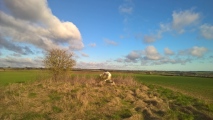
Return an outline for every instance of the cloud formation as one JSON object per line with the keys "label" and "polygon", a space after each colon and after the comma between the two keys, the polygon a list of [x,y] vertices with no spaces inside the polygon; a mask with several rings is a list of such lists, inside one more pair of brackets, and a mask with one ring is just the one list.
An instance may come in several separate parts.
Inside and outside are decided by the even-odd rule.
{"label": "cloud formation", "polygon": [[14,57],[10,56],[6,56],[8,57],[0,58],[1,63],[0,61],[0,66],[3,67],[43,67],[42,62],[42,58],[39,58],[39,57],[31,59],[32,58],[28,58],[16,57],[14,60]]}
{"label": "cloud formation", "polygon": [[213,40],[213,26],[208,24],[205,24],[201,26],[200,29],[201,34],[204,38],[209,40]]}
{"label": "cloud formation", "polygon": [[179,58],[172,58],[174,59],[170,58],[165,57],[165,58],[162,59],[157,61],[152,61],[154,62],[150,64],[155,65],[169,64],[178,64],[185,65],[187,63],[191,62],[191,59],[186,58],[188,59],[185,59],[181,58],[183,59]]}
{"label": "cloud formation", "polygon": [[92,47],[96,47],[96,43],[90,43],[89,46]]}
{"label": "cloud formation", "polygon": [[179,51],[179,53],[177,54],[181,55],[185,55],[197,57],[203,57],[203,55],[209,50],[207,48],[203,47],[194,46],[194,47],[187,49]]}
{"label": "cloud formation", "polygon": [[112,40],[106,39],[104,39],[104,41],[107,45],[111,45],[116,46],[118,45],[118,43]]}
{"label": "cloud formation", "polygon": [[133,8],[129,6],[128,6],[123,5],[119,6],[119,11],[122,13],[131,14],[133,10]]}
{"label": "cloud formation", "polygon": [[198,13],[196,13],[191,10],[187,10],[178,12],[174,11],[172,15],[173,19],[172,24],[172,28],[176,30],[178,33],[182,33],[185,32],[184,28],[193,24],[197,23],[200,18],[200,14]]}
{"label": "cloud formation", "polygon": [[145,56],[146,54],[145,58],[151,60],[159,60],[161,57],[157,50],[154,46],[148,46],[145,50]]}
{"label": "cloud formation", "polygon": [[[123,14],[124,19],[123,20],[124,25],[128,25],[127,24],[129,21],[129,16],[132,15],[134,9],[134,5],[132,0],[124,0],[124,1],[118,8],[119,14],[120,12],[122,16]],[[128,31],[128,28],[124,28],[124,31]]]}
{"label": "cloud formation", "polygon": [[151,43],[155,42],[157,38],[153,35],[145,35],[143,39],[143,42],[146,43]]}
{"label": "cloud formation", "polygon": [[[178,54],[175,57],[174,55],[175,53],[171,50],[168,48],[164,48],[164,54],[166,55],[161,55],[158,51],[154,46],[148,46],[143,50],[134,50],[122,58],[118,58],[114,60],[115,62],[122,63],[132,63],[133,66],[134,65],[138,65],[139,61],[142,67],[143,66],[150,66],[155,65],[174,64],[179,64],[184,65],[187,63],[189,63],[195,60],[202,59],[203,59],[205,54],[208,50],[208,48],[195,46],[184,50],[180,50]],[[128,66],[128,65],[130,66],[131,64],[126,65]]]}
{"label": "cloud formation", "polygon": [[164,48],[164,54],[167,55],[174,55],[174,52],[168,48]]}
{"label": "cloud formation", "polygon": [[11,41],[7,40],[3,37],[2,36],[0,32],[0,49],[3,48],[14,52],[22,55],[33,54],[33,53],[30,49],[29,47],[25,46],[20,46],[13,43],[15,42],[9,42]]}
{"label": "cloud formation", "polygon": [[101,62],[87,62],[81,61],[76,63],[78,64],[75,66],[76,68],[91,69],[118,69],[123,67],[110,63],[109,61]]}
{"label": "cloud formation", "polygon": [[[15,41],[15,42],[24,43],[30,44],[36,46],[36,47],[44,50],[48,50],[52,48],[64,48],[74,50],[79,50],[83,48],[84,46],[82,40],[81,35],[77,27],[71,22],[66,22],[60,21],[57,17],[53,15],[49,7],[48,8],[47,0],[25,0],[21,1],[13,0],[4,0],[3,4],[4,3],[8,12],[6,13],[7,12],[0,11],[0,32],[2,33],[1,37],[4,38],[11,38],[8,40],[8,44],[10,44]],[[68,44],[68,46],[64,46],[61,44]],[[7,49],[9,48],[7,47],[3,47]]]}
{"label": "cloud formation", "polygon": [[81,53],[82,56],[85,57],[89,57],[89,55],[85,53]]}
{"label": "cloud formation", "polygon": [[195,46],[189,50],[191,55],[193,56],[200,57],[201,57],[206,53],[208,49],[204,47],[201,47]]}
{"label": "cloud formation", "polygon": [[153,60],[157,60],[161,59],[161,55],[158,53],[157,49],[153,46],[148,46],[143,50],[136,50],[132,51],[127,55],[126,55],[124,59],[120,58],[115,60],[115,61],[120,62],[124,62],[131,63],[129,62],[136,63],[140,60],[146,61]]}
{"label": "cloud formation", "polygon": [[142,53],[139,51],[133,51],[129,53],[126,57],[125,62],[132,62],[136,63],[137,62],[139,58],[141,58]]}
{"label": "cloud formation", "polygon": [[127,14],[132,14],[133,10],[133,4],[132,0],[125,0],[123,4],[118,7],[120,8],[118,8],[120,13]]}
{"label": "cloud formation", "polygon": [[[159,29],[155,31],[157,32],[151,35],[144,35],[143,40],[144,43],[152,43],[159,39],[161,39],[163,35],[163,33],[168,32],[174,31],[179,33],[180,34],[184,33],[188,27],[195,25],[198,23],[201,17],[200,13],[197,13],[192,10],[187,10],[183,11],[174,11],[172,15],[172,21],[171,21],[167,23],[160,23],[159,25]],[[205,25],[201,27],[200,26],[201,34],[201,35],[205,37],[206,38],[211,39],[213,38],[212,34],[211,34],[213,30],[212,29],[210,25]]]}

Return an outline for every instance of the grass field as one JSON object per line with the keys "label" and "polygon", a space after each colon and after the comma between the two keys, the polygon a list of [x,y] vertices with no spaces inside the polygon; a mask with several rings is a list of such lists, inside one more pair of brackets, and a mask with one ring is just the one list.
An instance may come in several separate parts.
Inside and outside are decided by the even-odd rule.
{"label": "grass field", "polygon": [[[9,70],[11,71],[0,71],[0,97],[0,119],[68,119],[66,118],[75,119],[139,119],[181,119],[185,120],[202,119],[208,120],[213,119],[213,104],[208,104],[198,99],[181,94],[181,93],[188,94],[195,97],[192,93],[196,93],[206,100],[211,99],[211,94],[200,94],[205,91],[212,93],[211,85],[212,83],[212,79],[198,78],[188,77],[148,75],[132,73],[112,72],[112,78],[116,84],[115,86],[105,84],[98,79],[98,76],[102,71],[73,71],[70,77],[56,81],[49,79],[46,71],[32,70],[25,70],[15,71]],[[140,81],[136,83],[135,79]],[[17,84],[11,84],[13,83],[19,83]]]}
{"label": "grass field", "polygon": [[[180,76],[167,76],[153,75],[135,74],[131,74],[135,76],[136,80],[146,84],[151,84],[158,85],[163,87],[168,88],[174,91],[180,92],[187,95],[200,99],[210,103],[213,103],[213,79],[211,78],[188,77]],[[47,73],[45,71],[39,70],[10,70],[8,71],[0,71],[0,86],[4,86],[9,84],[12,83],[21,83],[29,81],[35,81],[33,80],[43,79],[47,77]],[[76,71],[71,74],[76,75],[93,75],[95,76],[100,74],[100,72],[95,72],[87,71],[81,72],[83,71]],[[111,72],[113,76],[123,75],[127,75],[128,73]]]}
{"label": "grass field", "polygon": [[12,83],[22,83],[30,81],[32,81],[36,80],[41,79],[46,76],[47,76],[46,72],[45,71],[35,70],[9,70],[5,71],[0,71],[0,86],[4,86],[9,84]]}
{"label": "grass field", "polygon": [[[174,91],[180,92],[186,95],[188,95],[196,98],[201,99],[212,104],[213,102],[213,79],[211,78],[188,77],[180,76],[166,76],[154,75],[134,74],[135,78],[139,81],[146,84],[152,84],[161,86],[165,88],[168,88]],[[0,86],[4,86],[9,84],[12,83],[21,83],[29,81],[35,81],[33,80],[43,79],[47,77],[47,73],[45,71],[37,70],[9,70],[7,71],[0,71]],[[92,75],[96,76],[96,75],[100,74],[100,72],[96,72],[86,71],[84,72],[80,71],[77,71],[73,72],[73,75]],[[113,76],[123,75],[127,75],[126,74],[123,73],[115,72],[114,71]]]}
{"label": "grass field", "polygon": [[213,103],[213,79],[211,78],[205,78],[193,77],[175,76],[166,76],[152,75],[148,75],[136,74],[136,78],[137,80],[146,84],[150,84],[159,85],[165,88],[168,88],[174,91],[180,92],[186,95],[188,95],[196,98],[201,99],[207,102],[212,103]]}

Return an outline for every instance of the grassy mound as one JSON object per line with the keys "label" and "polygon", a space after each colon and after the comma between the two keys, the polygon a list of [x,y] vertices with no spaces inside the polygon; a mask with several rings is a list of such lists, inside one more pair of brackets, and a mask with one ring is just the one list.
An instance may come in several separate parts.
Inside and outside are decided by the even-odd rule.
{"label": "grassy mound", "polygon": [[[81,119],[89,120],[94,119],[127,119],[138,120],[143,119],[148,120],[155,119],[207,119],[212,119],[212,114],[206,106],[202,104],[195,104],[187,103],[188,100],[181,102],[184,97],[180,98],[180,100],[175,101],[180,95],[174,96],[176,95],[162,88],[157,88],[152,86],[148,87],[133,80],[133,77],[127,76],[116,76],[114,80],[116,84],[115,86],[98,81],[95,77],[89,76],[73,76],[66,80],[57,81],[47,80],[42,80],[29,83],[17,83],[1,88],[0,99],[0,119],[22,119],[26,120],[33,119]],[[194,99],[191,100],[195,102]]]}

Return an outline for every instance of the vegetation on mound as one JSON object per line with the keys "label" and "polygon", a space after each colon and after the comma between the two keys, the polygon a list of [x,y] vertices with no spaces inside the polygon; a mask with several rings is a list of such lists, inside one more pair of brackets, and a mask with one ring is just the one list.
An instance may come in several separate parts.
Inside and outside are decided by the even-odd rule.
{"label": "vegetation on mound", "polygon": [[194,99],[185,98],[182,94],[173,94],[173,92],[166,89],[160,88],[153,86],[148,87],[135,81],[132,76],[116,76],[114,79],[116,86],[112,86],[101,82],[93,76],[84,76],[77,75],[65,80],[56,81],[48,80],[41,80],[29,83],[15,83],[1,88],[0,99],[0,119],[27,119],[25,120],[34,119],[133,119],[131,120],[143,119],[147,120],[154,119],[204,119],[212,119],[212,113],[206,105],[201,102]]}

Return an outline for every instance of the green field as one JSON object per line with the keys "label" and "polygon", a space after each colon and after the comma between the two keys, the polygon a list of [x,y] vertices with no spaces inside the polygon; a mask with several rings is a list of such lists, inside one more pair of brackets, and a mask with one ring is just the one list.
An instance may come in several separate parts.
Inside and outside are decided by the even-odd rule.
{"label": "green field", "polygon": [[135,75],[137,80],[146,84],[152,84],[161,86],[165,88],[168,88],[174,91],[180,92],[187,95],[203,100],[210,103],[213,103],[213,79],[211,78],[205,78],[193,77],[175,76],[167,76],[153,75],[149,75],[137,74]]}
{"label": "green field", "polygon": [[25,82],[37,80],[43,78],[46,74],[46,72],[45,71],[35,70],[9,70],[5,71],[0,71],[0,86],[4,86],[7,85],[11,83],[23,83]]}
{"label": "green field", "polygon": [[[213,79],[211,78],[188,77],[178,76],[166,76],[154,75],[134,74],[136,80],[146,84],[152,84],[161,86],[165,88],[168,88],[174,91],[180,92],[186,95],[188,95],[205,101],[211,103],[213,103]],[[39,70],[16,70],[18,71],[12,70],[8,70],[10,71],[0,71],[0,86],[3,86],[7,85],[11,83],[21,83],[46,78],[47,75],[45,71]],[[91,72],[89,71],[85,72],[80,71],[76,72],[72,72],[75,74],[80,74],[97,75],[101,73],[97,72]],[[111,73],[115,76],[119,74],[123,74],[124,76],[124,73],[119,73],[115,72],[117,73]]]}

